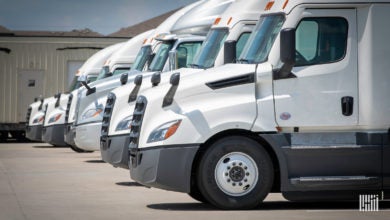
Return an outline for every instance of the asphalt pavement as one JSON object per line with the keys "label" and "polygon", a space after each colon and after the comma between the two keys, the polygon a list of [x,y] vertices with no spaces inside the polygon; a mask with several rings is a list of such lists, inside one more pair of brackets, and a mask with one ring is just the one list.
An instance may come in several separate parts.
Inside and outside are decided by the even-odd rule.
{"label": "asphalt pavement", "polygon": [[318,219],[344,220],[349,219],[357,220],[364,219],[390,219],[390,202],[380,202],[379,211],[375,212],[360,212],[358,202],[299,203],[286,201],[279,193],[273,193],[268,196],[262,206],[254,210],[242,211],[226,211],[217,209],[210,205],[197,202],[185,194],[144,187],[131,180],[128,170],[113,167],[101,160],[99,152],[87,153],[82,154],[73,152],[70,148],[53,146],[40,143],[1,143],[0,148],[0,220],[17,219],[130,219],[172,220],[219,219],[227,220],[232,219],[259,219],[263,220],[270,219],[274,220],[281,219],[295,220]]}

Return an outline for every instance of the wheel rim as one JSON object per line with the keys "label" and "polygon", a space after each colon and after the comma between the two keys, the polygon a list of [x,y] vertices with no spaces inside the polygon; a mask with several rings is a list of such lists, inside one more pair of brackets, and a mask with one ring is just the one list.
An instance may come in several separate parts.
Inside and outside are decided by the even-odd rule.
{"label": "wheel rim", "polygon": [[240,152],[233,152],[223,156],[218,162],[216,166],[215,173],[215,179],[218,186],[220,190],[227,194],[231,196],[241,196],[246,194],[252,191],[256,184],[258,180],[258,169],[257,165],[253,159],[248,155],[244,153]]}

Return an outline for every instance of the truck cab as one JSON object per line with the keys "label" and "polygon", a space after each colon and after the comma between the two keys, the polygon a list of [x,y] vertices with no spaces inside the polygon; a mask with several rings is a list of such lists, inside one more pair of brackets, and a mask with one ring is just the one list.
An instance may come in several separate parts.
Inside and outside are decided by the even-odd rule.
{"label": "truck cab", "polygon": [[[179,71],[182,78],[196,73],[200,73],[205,69],[220,66],[229,62],[235,62],[237,56],[239,57],[248,38],[259,17],[259,11],[264,8],[266,1],[262,1],[254,0],[250,1],[246,0],[237,0],[230,5],[223,14],[216,19],[200,49],[196,55],[192,63],[187,67],[157,75],[161,77],[161,84],[168,82],[171,75]],[[115,101],[108,100],[111,103],[105,111],[103,118],[103,122],[101,138],[101,154],[104,161],[111,164],[115,167],[119,167],[128,169],[128,149],[131,118],[136,98],[131,101],[129,98],[137,86],[134,84],[127,84],[115,89],[109,94],[110,100],[115,97]],[[142,84],[139,89],[139,94],[148,89],[156,87],[158,83],[148,82],[158,76],[156,75],[148,78],[143,77]],[[175,58],[177,56],[172,56],[173,63],[178,63]],[[225,47],[222,45],[226,42]]]}
{"label": "truck cab", "polygon": [[390,46],[386,43],[390,35],[386,22],[390,5],[390,1],[335,1],[309,0],[287,1],[268,2],[237,63],[226,65],[181,78],[179,73],[172,75],[170,82],[156,88],[147,90],[138,96],[132,118],[129,145],[129,166],[132,179],[147,186],[194,194],[200,199],[223,209],[247,209],[259,206],[270,191],[281,192],[286,199],[294,201],[359,200],[360,194],[372,194],[387,200],[390,186],[390,164],[385,158],[390,155],[390,103],[387,97],[390,92],[389,64],[383,55],[390,52]]}
{"label": "truck cab", "polygon": [[[169,63],[167,62],[170,50],[177,49],[172,46],[179,44],[173,44],[181,41],[181,39],[188,40],[189,45],[196,35],[203,35],[193,42],[200,45],[200,38],[204,39],[204,36],[210,28],[213,21],[219,15],[231,4],[232,0],[216,0],[214,1],[203,1],[198,4],[188,6],[180,10],[170,17],[156,28],[156,32],[150,43],[153,45],[159,44],[152,62],[144,74],[151,74],[154,72],[164,72],[169,70]],[[81,98],[77,109],[78,115],[76,122],[76,136],[75,141],[77,146],[86,150],[100,150],[100,140],[99,136],[101,129],[101,122],[103,114],[103,110],[106,103],[108,93],[113,89],[121,85],[118,77],[112,77],[102,81],[94,86],[97,91],[92,94],[87,96],[87,92],[81,92],[82,100]],[[128,82],[132,82],[140,72],[138,71],[129,71],[127,80],[123,80],[124,84]],[[194,57],[187,57],[184,55],[178,60],[184,64]],[[184,50],[177,53],[179,55],[185,54]],[[91,135],[97,138],[90,139]],[[160,40],[155,40],[156,36]],[[184,36],[186,35],[194,35],[192,36]],[[177,67],[171,66],[173,69]],[[86,117],[91,115],[94,117]],[[176,35],[176,32],[181,34]]]}
{"label": "truck cab", "polygon": [[[79,104],[79,109],[85,109],[77,115],[76,125],[76,133],[75,142],[78,147],[85,150],[92,151],[99,150],[100,142],[100,138],[96,135],[90,136],[96,132],[100,135],[104,105],[106,104],[107,96],[103,96],[103,93],[106,93],[111,90],[113,85],[118,88],[121,84],[121,81],[117,78],[115,78],[99,84],[100,89],[96,93],[96,97],[94,97],[95,94],[90,95],[90,97],[86,96]],[[167,62],[170,51],[175,51],[186,50],[186,54],[181,54],[183,61],[180,65],[186,66],[192,59],[194,54],[200,47],[204,38],[203,36],[186,35],[182,36],[170,35],[164,35],[156,38],[160,45],[159,45],[154,57],[149,66],[147,72],[143,72],[143,75],[151,75],[157,72],[163,72],[164,70],[168,70],[169,62]],[[139,73],[139,69],[138,70],[130,71],[126,77],[130,81],[134,80],[136,74],[130,74],[133,73]],[[101,97],[94,102],[90,103],[84,99],[94,99],[97,97]],[[89,106],[85,106],[85,104],[89,104]],[[79,123],[82,126],[77,126]],[[88,93],[88,90],[84,91]],[[97,138],[90,138],[95,137]]]}
{"label": "truck cab", "polygon": [[[41,100],[44,102],[40,101],[43,104],[39,104],[36,102],[32,103],[29,107],[26,118],[27,119],[26,132],[26,137],[31,140],[38,141],[42,141],[42,133],[44,120],[45,116],[46,106],[50,101],[54,106],[57,99],[53,97],[49,97]],[[104,63],[107,58],[116,50],[120,48],[122,44],[120,43],[105,48],[99,51],[89,58],[83,65],[75,75],[74,79],[71,84],[69,91],[73,91],[75,89],[79,88],[80,84],[76,81],[84,68],[91,65],[97,61],[95,60],[103,60],[100,62]]]}

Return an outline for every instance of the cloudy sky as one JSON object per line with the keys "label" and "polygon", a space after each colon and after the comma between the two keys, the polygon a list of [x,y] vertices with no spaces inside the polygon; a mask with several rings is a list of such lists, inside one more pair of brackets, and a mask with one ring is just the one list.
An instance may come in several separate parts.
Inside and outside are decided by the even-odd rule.
{"label": "cloudy sky", "polygon": [[102,34],[109,34],[117,31],[122,27],[127,27],[136,24],[164,13],[189,4],[197,0],[0,0],[0,25],[12,30],[38,30],[61,31],[69,31],[75,29],[81,29],[88,28],[93,30]]}

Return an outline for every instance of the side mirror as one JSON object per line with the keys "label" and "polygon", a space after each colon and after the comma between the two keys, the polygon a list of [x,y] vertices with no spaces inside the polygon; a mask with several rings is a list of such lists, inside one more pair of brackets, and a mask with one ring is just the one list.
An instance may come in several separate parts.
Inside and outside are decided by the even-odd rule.
{"label": "side mirror", "polygon": [[142,83],[143,76],[141,75],[137,75],[135,78],[134,83],[135,85],[140,86]]}
{"label": "side mirror", "polygon": [[284,29],[281,31],[280,42],[280,58],[283,63],[288,65],[292,65],[292,67],[295,63],[296,54],[295,35],[295,29],[291,28],[287,28],[289,29]]}
{"label": "side mirror", "polygon": [[158,85],[161,81],[161,73],[159,72],[157,72],[153,74],[151,80],[152,85],[153,87]]}
{"label": "side mirror", "polygon": [[236,47],[237,41],[233,40],[228,40],[230,41],[225,41],[224,46],[224,64],[231,63],[235,63],[236,61]]}
{"label": "side mirror", "polygon": [[55,104],[55,108],[56,108],[60,105],[60,101],[61,93],[59,93],[54,96],[56,99],[57,99]]}
{"label": "side mirror", "polygon": [[177,51],[170,51],[169,54],[169,71],[171,71],[177,69]]}
{"label": "side mirror", "polygon": [[88,90],[86,94],[87,96],[96,92],[96,88],[94,88],[96,87],[92,88],[88,86],[88,79],[87,75],[81,75],[80,77],[79,75],[78,82],[79,82]]}
{"label": "side mirror", "polygon": [[170,84],[173,86],[177,86],[179,84],[180,78],[180,73],[175,73],[171,75],[170,80]]}
{"label": "side mirror", "polygon": [[163,101],[162,106],[163,108],[169,106],[173,103],[175,94],[179,84],[180,80],[180,73],[173,73],[170,78],[170,82],[171,86],[164,98]]}
{"label": "side mirror", "polygon": [[128,99],[128,103],[135,101],[137,98],[137,96],[141,86],[143,77],[142,75],[137,75],[134,80],[135,87],[133,89],[130,94]]}
{"label": "side mirror", "polygon": [[80,83],[85,82],[87,81],[87,76],[85,75],[80,75],[78,78],[78,82],[82,82]]}
{"label": "side mirror", "polygon": [[121,85],[125,85],[127,83],[128,79],[128,74],[127,73],[123,73],[122,75],[121,73],[120,80]]}
{"label": "side mirror", "polygon": [[273,78],[275,80],[289,78],[295,78],[296,76],[292,73],[291,72],[295,64],[296,55],[295,34],[295,29],[291,28],[286,28],[288,29],[283,29],[280,34],[280,59],[283,63],[282,67],[278,70],[274,71]]}

